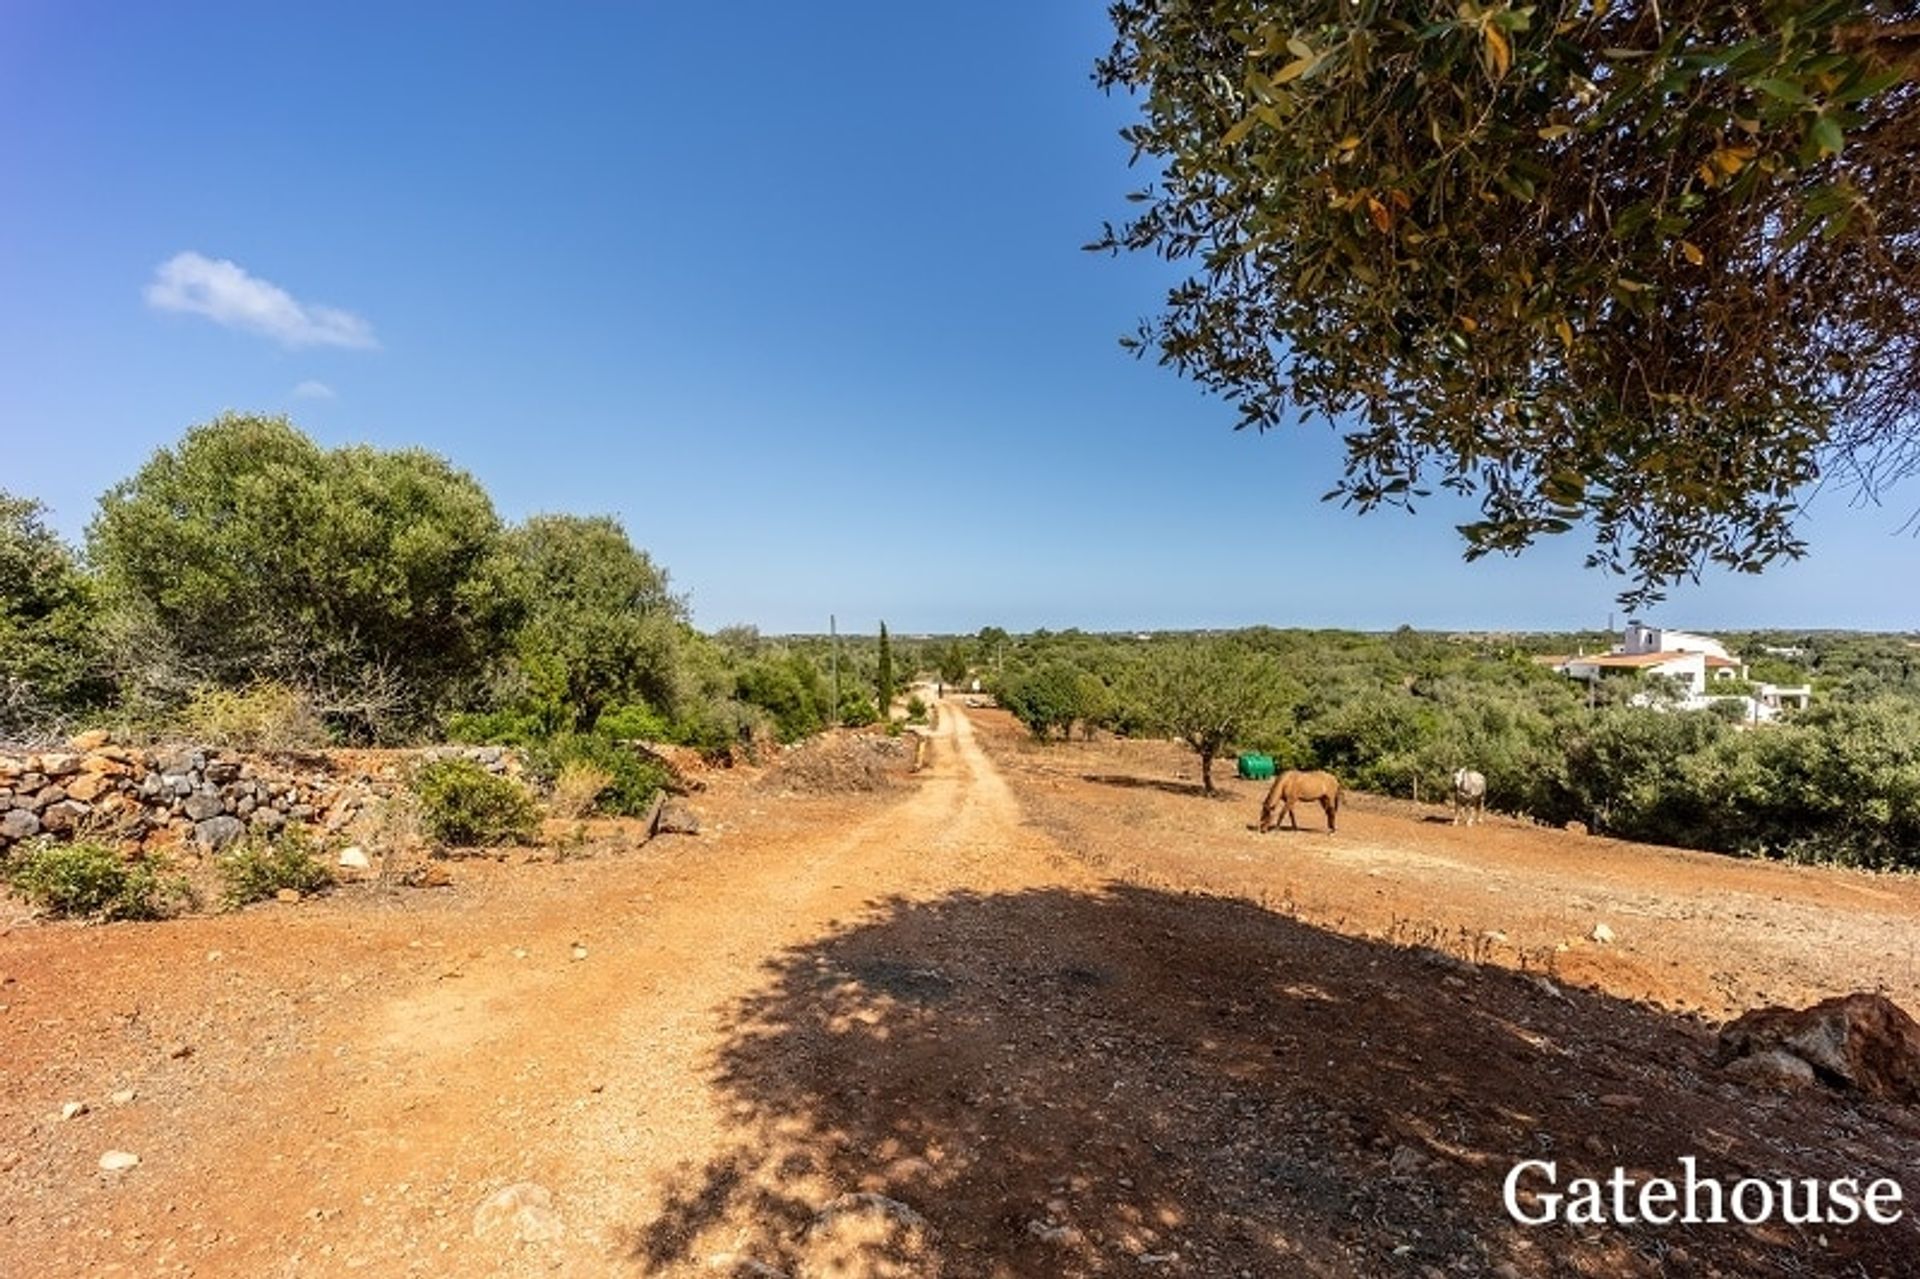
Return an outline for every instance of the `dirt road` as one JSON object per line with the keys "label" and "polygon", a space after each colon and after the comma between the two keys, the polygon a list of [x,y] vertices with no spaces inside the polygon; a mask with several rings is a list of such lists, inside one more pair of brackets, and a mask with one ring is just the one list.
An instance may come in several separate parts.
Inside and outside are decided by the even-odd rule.
{"label": "dirt road", "polygon": [[[1920,1163],[1920,1123],[1897,1112],[1816,1095],[1758,1098],[1711,1076],[1705,1035],[1689,1021],[1600,992],[1552,991],[1525,977],[1339,931],[1233,881],[1247,837],[1216,807],[1150,790],[1116,814],[1107,782],[1048,780],[1058,756],[1002,772],[950,704],[927,771],[877,796],[788,796],[773,779],[722,778],[700,798],[707,833],[583,859],[457,863],[450,891],[350,890],[319,901],[146,926],[15,925],[0,937],[0,1275],[622,1274],[1276,1275],[1897,1273],[1920,1239],[1914,1230],[1521,1230],[1500,1212],[1498,1181],[1514,1160],[1551,1150],[1583,1166],[1667,1169],[1685,1152],[1765,1175],[1907,1174]],[[531,1183],[533,1209],[503,1221],[481,1208],[499,1190]],[[1413,836],[1343,844],[1342,857],[1428,840],[1417,819],[1399,818]],[[1147,831],[1194,822],[1192,845],[1124,834],[1130,813]],[[140,1156],[130,1172],[98,1171],[108,1149]]]}

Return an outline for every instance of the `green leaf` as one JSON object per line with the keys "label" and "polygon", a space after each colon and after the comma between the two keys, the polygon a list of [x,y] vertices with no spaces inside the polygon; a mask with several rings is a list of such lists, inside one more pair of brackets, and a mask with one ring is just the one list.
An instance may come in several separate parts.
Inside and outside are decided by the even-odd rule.
{"label": "green leaf", "polygon": [[1823,114],[1815,118],[1809,132],[1810,138],[1818,147],[1823,156],[1839,155],[1845,147],[1844,133],[1835,119],[1829,115]]}
{"label": "green leaf", "polygon": [[1776,78],[1761,78],[1752,82],[1754,87],[1774,98],[1796,104],[1803,104],[1810,101],[1809,97],[1799,85]]}

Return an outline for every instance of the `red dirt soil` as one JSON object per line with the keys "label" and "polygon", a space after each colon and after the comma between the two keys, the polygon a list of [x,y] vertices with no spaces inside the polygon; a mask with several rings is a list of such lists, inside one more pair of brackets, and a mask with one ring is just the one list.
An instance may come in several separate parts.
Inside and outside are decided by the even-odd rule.
{"label": "red dirt soil", "polygon": [[[1195,761],[1165,743],[1029,744],[1003,714],[947,704],[927,770],[871,795],[795,795],[772,774],[720,773],[692,801],[704,833],[630,847],[614,829],[582,850],[452,862],[450,889],[346,888],[321,899],[147,925],[92,927],[17,919],[0,935],[0,1268],[2,1275],[1283,1275],[1913,1275],[1920,1236],[1911,1214],[1897,1226],[1517,1226],[1500,1207],[1500,1181],[1520,1158],[1558,1158],[1565,1176],[1674,1175],[1684,1154],[1714,1177],[1895,1177],[1920,1196],[1920,1115],[1832,1093],[1757,1093],[1717,1073],[1707,1024],[1749,1006],[1873,988],[1920,1009],[1920,880],[1748,863],[1542,830],[1503,819],[1456,829],[1437,810],[1357,796],[1328,835],[1314,809],[1299,831],[1256,835],[1257,784],[1229,782],[1225,801],[1197,796]],[[903,1263],[815,1222],[822,1205],[861,1190],[902,1202],[926,1220]],[[476,1208],[498,1189],[524,1181],[549,1190],[559,1237],[516,1241],[511,1228],[476,1230]],[[99,1171],[109,1149],[141,1157],[130,1172]]]}

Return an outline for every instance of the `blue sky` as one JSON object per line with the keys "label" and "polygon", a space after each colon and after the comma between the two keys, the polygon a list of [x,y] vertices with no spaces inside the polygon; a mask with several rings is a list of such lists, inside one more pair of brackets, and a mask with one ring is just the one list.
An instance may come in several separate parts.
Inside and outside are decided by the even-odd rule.
{"label": "blue sky", "polygon": [[[285,412],[322,442],[431,447],[477,475],[508,520],[539,511],[612,512],[670,572],[704,628],[749,621],[769,631],[873,628],[883,617],[895,631],[1280,625],[1566,628],[1602,625],[1618,583],[1579,568],[1580,545],[1547,545],[1519,559],[1463,564],[1451,509],[1357,517],[1316,500],[1338,478],[1338,442],[1324,424],[1257,438],[1232,432],[1229,408],[1116,345],[1170,281],[1163,265],[1081,252],[1138,179],[1116,134],[1130,108],[1094,90],[1088,69],[1107,41],[1103,6],[1014,0],[926,3],[147,5],[8,0],[0,25],[0,488],[45,500],[63,532],[78,540],[102,491],[221,409]],[[1814,555],[1759,579],[1723,577],[1681,591],[1652,617],[1680,626],[1920,626],[1910,589],[1920,545],[1897,530],[1920,496],[1911,482],[1876,510],[1823,493],[1806,521]]]}

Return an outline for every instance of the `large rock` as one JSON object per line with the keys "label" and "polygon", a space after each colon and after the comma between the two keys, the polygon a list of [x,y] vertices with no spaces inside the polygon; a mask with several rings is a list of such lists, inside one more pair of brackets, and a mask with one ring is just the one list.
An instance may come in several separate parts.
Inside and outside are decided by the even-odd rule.
{"label": "large rock", "polygon": [[112,789],[114,784],[111,777],[95,773],[86,773],[69,781],[65,787],[67,797],[82,802],[92,802]]}
{"label": "large rock", "polygon": [[208,850],[217,853],[232,845],[244,836],[247,826],[236,817],[217,815],[197,822],[194,827],[194,837],[197,843]]}
{"label": "large rock", "polygon": [[46,832],[57,834],[72,832],[90,815],[92,810],[88,805],[71,800],[64,799],[46,807],[40,814],[41,825]]}
{"label": "large rock", "polygon": [[698,816],[687,806],[677,801],[669,801],[660,808],[652,823],[652,834],[699,834],[701,827]]}
{"label": "large rock", "polygon": [[801,1279],[938,1279],[944,1270],[928,1221],[905,1203],[869,1192],[843,1195],[820,1208],[803,1235],[796,1275]]}
{"label": "large rock", "polygon": [[286,816],[272,807],[261,807],[253,810],[247,817],[248,824],[255,830],[271,835],[283,829],[287,824]]}
{"label": "large rock", "polygon": [[564,1233],[564,1226],[553,1209],[551,1193],[537,1183],[523,1182],[505,1187],[487,1198],[476,1209],[473,1227],[474,1237],[483,1238],[496,1234],[507,1235],[521,1243],[535,1243],[559,1239]]}
{"label": "large rock", "polygon": [[14,808],[0,814],[0,838],[13,841],[28,839],[40,833],[41,827],[40,819],[29,809]]}
{"label": "large rock", "polygon": [[1857,993],[1826,1000],[1804,1010],[1770,1007],[1750,1011],[1721,1029],[1717,1061],[1724,1066],[1740,1059],[1782,1051],[1805,1062],[1822,1083],[1879,1098],[1911,1104],[1920,1103],[1920,1024],[1881,994]]}
{"label": "large rock", "polygon": [[225,800],[218,791],[210,787],[202,787],[185,800],[184,811],[189,818],[197,822],[220,816],[226,811]]}
{"label": "large rock", "polygon": [[29,762],[34,770],[45,774],[49,777],[64,777],[80,771],[82,760],[80,755],[68,753],[44,753],[30,759]]}

